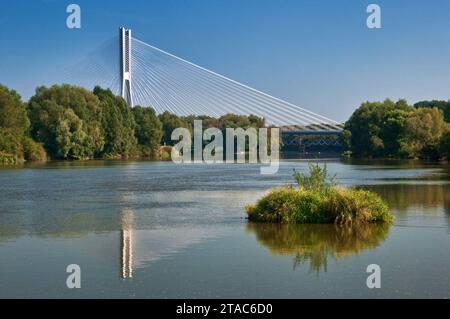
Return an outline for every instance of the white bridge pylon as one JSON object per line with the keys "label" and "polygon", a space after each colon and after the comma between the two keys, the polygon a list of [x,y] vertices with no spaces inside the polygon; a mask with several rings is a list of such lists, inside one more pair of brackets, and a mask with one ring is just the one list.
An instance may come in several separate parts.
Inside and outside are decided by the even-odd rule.
{"label": "white bridge pylon", "polygon": [[333,120],[265,93],[186,60],[132,37],[131,30],[120,28],[120,70],[121,96],[131,105],[152,106],[159,113],[167,111],[180,115],[207,115],[217,117],[230,113],[245,115],[253,114],[265,118],[267,124],[302,131],[313,131],[342,132],[342,124]]}
{"label": "white bridge pylon", "polygon": [[132,49],[132,38],[131,31],[121,27],[119,30],[120,52],[120,68],[121,90],[121,95],[127,102],[130,106],[134,107],[132,84],[132,66],[131,68],[132,59],[131,55]]}

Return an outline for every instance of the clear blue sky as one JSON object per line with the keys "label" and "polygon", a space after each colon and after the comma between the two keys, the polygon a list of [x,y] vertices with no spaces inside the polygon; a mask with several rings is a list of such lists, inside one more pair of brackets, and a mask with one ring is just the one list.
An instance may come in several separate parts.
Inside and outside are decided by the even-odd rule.
{"label": "clear blue sky", "polygon": [[[339,121],[345,120],[360,103],[367,100],[374,100],[406,98],[410,102],[426,99],[450,99],[450,0],[397,0],[393,1],[327,0],[130,0],[126,1],[100,0],[0,0],[0,83],[16,89],[26,100],[38,85],[58,82],[51,75],[55,68],[72,63],[80,56],[85,55],[105,40],[117,34],[118,27],[122,25],[133,29],[135,37],[239,81]],[[382,30],[371,30],[366,27],[366,6],[371,3],[378,3],[382,9]],[[82,30],[66,29],[66,6],[71,3],[80,4],[82,11]]]}

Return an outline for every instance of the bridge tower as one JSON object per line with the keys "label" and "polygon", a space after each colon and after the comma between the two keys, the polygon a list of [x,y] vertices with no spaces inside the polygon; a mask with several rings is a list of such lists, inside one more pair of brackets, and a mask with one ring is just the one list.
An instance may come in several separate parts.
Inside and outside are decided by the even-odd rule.
{"label": "bridge tower", "polygon": [[132,36],[131,33],[131,29],[126,29],[122,26],[119,30],[120,50],[120,67],[121,89],[121,95],[132,108],[134,106],[133,97],[132,83],[131,60],[131,40]]}

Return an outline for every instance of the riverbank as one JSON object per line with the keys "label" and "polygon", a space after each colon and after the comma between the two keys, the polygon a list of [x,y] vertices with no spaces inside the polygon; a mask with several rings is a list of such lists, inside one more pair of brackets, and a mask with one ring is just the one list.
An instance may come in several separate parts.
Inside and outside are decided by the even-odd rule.
{"label": "riverbank", "polygon": [[15,155],[0,152],[0,166],[18,166],[26,164],[33,165],[40,165],[53,162],[73,162],[96,161],[131,161],[135,160],[140,161],[171,161],[171,146],[162,146],[156,151],[142,151],[133,155],[126,156],[118,154],[114,155],[107,154],[100,158],[92,158],[70,159],[51,159],[44,156],[37,158],[33,160],[26,160]]}

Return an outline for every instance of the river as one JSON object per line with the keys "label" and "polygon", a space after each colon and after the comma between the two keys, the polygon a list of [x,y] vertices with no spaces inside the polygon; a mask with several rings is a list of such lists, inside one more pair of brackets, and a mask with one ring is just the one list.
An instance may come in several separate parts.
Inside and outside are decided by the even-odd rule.
{"label": "river", "polygon": [[[450,166],[415,162],[353,162],[331,161],[327,163],[329,170],[337,175],[340,184],[365,188],[379,193],[389,204],[396,218],[393,226],[376,225],[355,229],[345,229],[329,225],[282,225],[247,224],[244,206],[255,201],[272,187],[293,183],[292,169],[307,170],[307,161],[282,161],[278,175],[260,175],[258,165],[206,165],[201,164],[177,165],[170,162],[118,161],[64,162],[0,168],[0,297],[51,298],[217,298],[347,298],[450,298]],[[81,289],[68,289],[66,285],[66,266],[77,263],[81,270]],[[381,268],[381,289],[368,289],[366,267],[375,263]]]}

